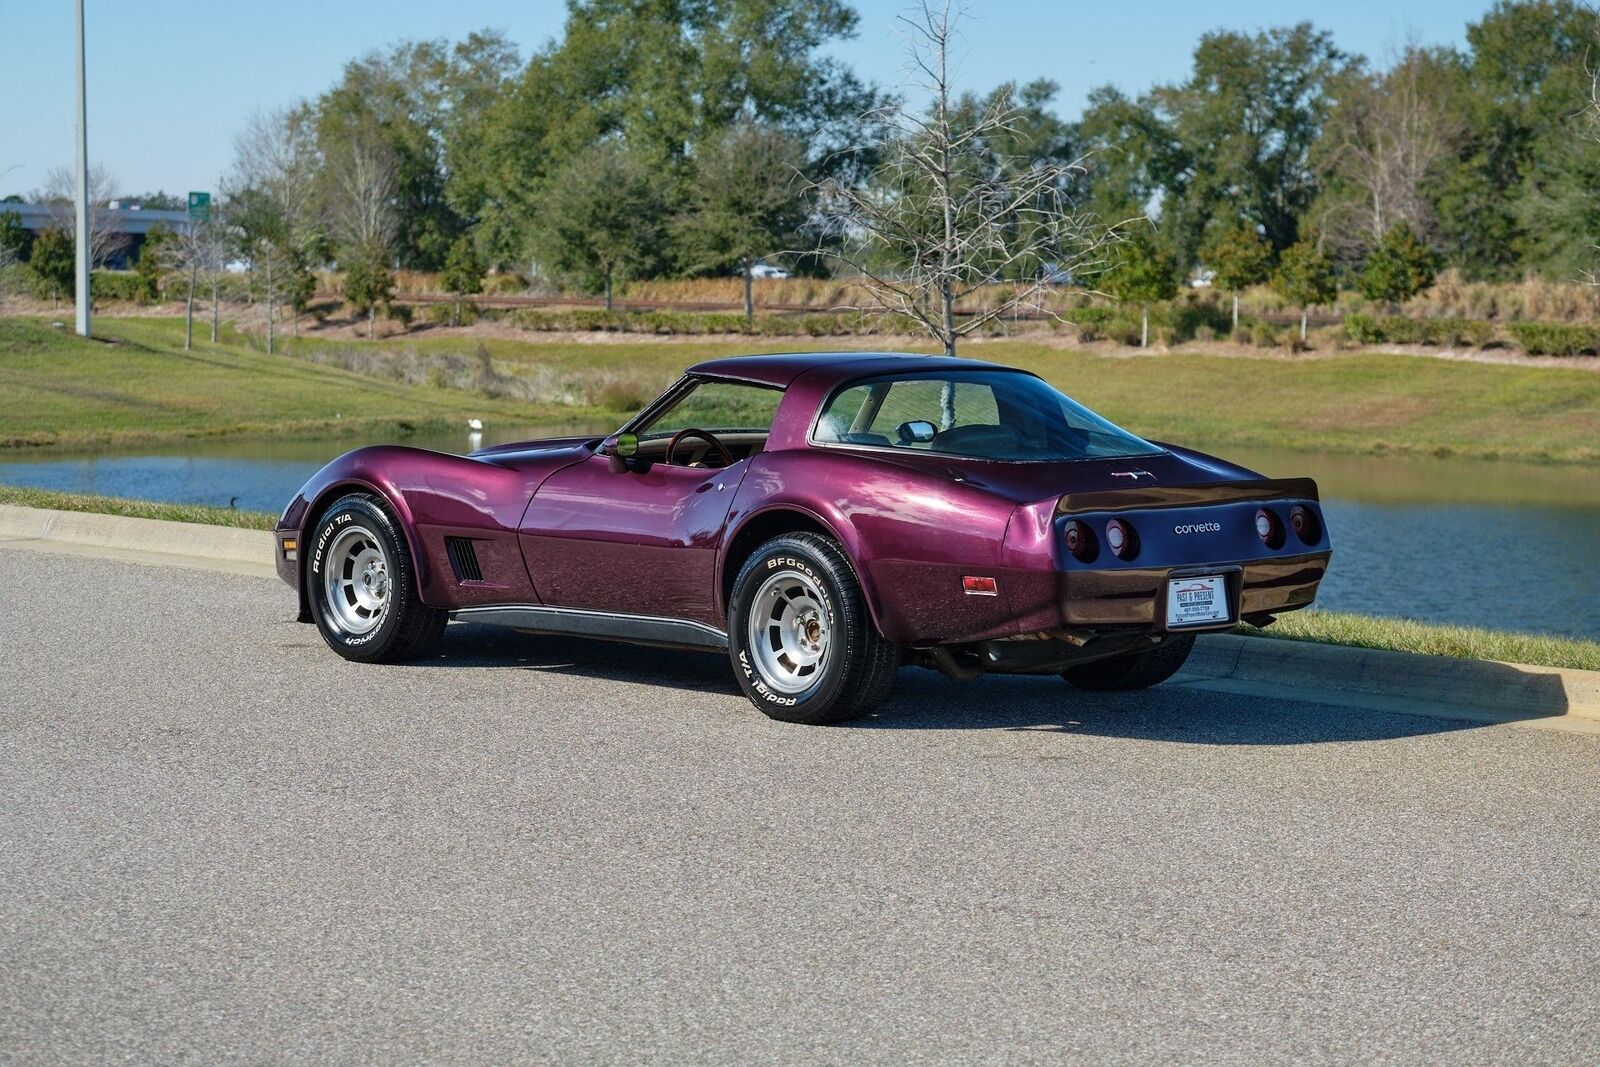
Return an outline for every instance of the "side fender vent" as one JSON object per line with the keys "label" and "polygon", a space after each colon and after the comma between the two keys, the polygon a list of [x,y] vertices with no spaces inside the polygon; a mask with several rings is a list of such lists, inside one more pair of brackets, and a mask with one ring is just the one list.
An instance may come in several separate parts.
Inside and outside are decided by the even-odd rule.
{"label": "side fender vent", "polygon": [[450,564],[457,582],[479,582],[483,580],[473,541],[467,538],[445,537],[445,544]]}

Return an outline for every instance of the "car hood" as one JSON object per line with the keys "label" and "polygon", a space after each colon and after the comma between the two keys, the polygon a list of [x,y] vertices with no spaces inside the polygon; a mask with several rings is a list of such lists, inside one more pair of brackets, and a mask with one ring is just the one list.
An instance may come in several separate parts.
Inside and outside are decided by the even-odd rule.
{"label": "car hood", "polygon": [[564,460],[581,458],[591,451],[598,438],[591,436],[556,438],[492,446],[469,453],[469,458],[516,470],[524,470],[534,467],[547,467],[554,458]]}

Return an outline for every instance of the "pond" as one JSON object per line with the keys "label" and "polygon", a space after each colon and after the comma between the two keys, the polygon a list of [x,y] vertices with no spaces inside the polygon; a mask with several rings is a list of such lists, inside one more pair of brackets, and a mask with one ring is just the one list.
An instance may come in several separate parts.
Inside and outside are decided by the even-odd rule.
{"label": "pond", "polygon": [[[1600,524],[1600,469],[1459,460],[1333,456],[1221,447],[1216,452],[1270,476],[1310,475],[1319,481],[1335,546],[1335,557],[1318,602],[1325,609],[1600,639],[1600,567],[1594,548]],[[71,491],[278,512],[317,467],[361,442],[346,439],[202,442],[169,448],[84,455],[53,454],[0,460],[0,483]],[[612,426],[569,424],[485,431],[484,445],[543,436],[608,432]],[[443,451],[466,452],[474,445],[464,433],[410,438],[405,443]]]}

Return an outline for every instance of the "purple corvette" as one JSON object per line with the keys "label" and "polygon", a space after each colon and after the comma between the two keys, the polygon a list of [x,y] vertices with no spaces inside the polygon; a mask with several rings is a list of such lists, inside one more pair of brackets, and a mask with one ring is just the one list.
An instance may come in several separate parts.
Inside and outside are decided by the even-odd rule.
{"label": "purple corvette", "polygon": [[301,621],[315,621],[330,647],[349,660],[395,662],[424,656],[451,618],[561,634],[728,653],[740,686],[760,710],[783,721],[823,724],[861,716],[886,699],[903,662],[966,679],[985,672],[1055,674],[1084,689],[1138,689],[1164,681],[1182,666],[1196,635],[1310,605],[1331,555],[1314,481],[1274,480],[1194,451],[1145,441],[1105,421],[1030,373],[966,359],[879,353],[807,353],[728,358],[699,364],[610,438],[561,439],[490,448],[463,458],[406,447],[366,447],[333,460],[299,492],[277,526],[279,573],[298,592]]}

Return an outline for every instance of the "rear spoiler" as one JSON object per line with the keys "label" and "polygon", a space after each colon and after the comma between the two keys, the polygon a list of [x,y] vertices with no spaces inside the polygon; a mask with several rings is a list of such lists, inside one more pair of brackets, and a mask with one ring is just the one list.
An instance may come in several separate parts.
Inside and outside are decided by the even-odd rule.
{"label": "rear spoiler", "polygon": [[1127,488],[1069,493],[1059,497],[1056,514],[1182,507],[1284,499],[1319,501],[1317,485],[1311,478],[1235,480],[1223,482],[1168,486],[1131,486]]}

